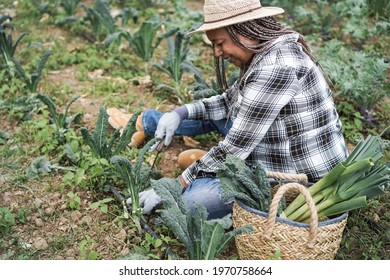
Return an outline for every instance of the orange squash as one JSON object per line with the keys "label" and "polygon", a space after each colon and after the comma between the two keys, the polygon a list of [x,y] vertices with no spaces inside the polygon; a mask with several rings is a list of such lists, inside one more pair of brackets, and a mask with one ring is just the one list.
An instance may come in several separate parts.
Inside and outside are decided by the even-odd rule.
{"label": "orange squash", "polygon": [[197,160],[204,156],[204,155],[208,152],[200,149],[190,149],[180,153],[178,157],[178,166],[179,164],[180,168],[185,169],[188,167]]}

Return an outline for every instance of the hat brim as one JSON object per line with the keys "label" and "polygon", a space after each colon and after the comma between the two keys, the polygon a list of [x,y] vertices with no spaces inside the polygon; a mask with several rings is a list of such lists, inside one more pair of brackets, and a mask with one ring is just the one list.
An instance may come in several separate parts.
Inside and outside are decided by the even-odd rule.
{"label": "hat brim", "polygon": [[273,16],[284,13],[284,9],[277,7],[261,7],[260,9],[256,10],[240,15],[220,21],[208,23],[205,23],[195,30],[188,33],[188,35],[190,35],[196,33],[204,32],[224,27],[231,25],[248,21],[260,18],[271,16]]}

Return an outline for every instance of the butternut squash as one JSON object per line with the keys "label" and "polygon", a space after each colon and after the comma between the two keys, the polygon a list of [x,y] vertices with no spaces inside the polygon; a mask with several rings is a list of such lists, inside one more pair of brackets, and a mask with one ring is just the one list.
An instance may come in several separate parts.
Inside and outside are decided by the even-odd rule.
{"label": "butternut squash", "polygon": [[190,149],[180,153],[178,157],[178,166],[179,164],[180,168],[185,169],[188,167],[197,160],[204,156],[204,155],[208,152],[200,149]]}
{"label": "butternut squash", "polygon": [[[119,109],[115,108],[108,108],[107,111],[109,117],[108,121],[111,126],[116,129],[119,127],[122,127],[120,133],[122,133],[128,122],[132,116],[132,114],[126,114],[120,111]],[[129,147],[134,147],[138,148],[143,144],[146,139],[146,137],[143,131],[142,126],[142,114],[137,118],[136,122],[136,126],[137,132],[135,132],[132,136],[130,144],[129,142]]]}

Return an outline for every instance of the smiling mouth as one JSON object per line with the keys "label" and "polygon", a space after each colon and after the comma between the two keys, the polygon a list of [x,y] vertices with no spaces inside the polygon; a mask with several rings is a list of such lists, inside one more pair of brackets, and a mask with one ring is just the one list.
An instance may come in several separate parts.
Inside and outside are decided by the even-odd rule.
{"label": "smiling mouth", "polygon": [[226,61],[231,62],[231,58],[233,57],[226,57],[228,58],[224,58],[224,60],[228,60]]}

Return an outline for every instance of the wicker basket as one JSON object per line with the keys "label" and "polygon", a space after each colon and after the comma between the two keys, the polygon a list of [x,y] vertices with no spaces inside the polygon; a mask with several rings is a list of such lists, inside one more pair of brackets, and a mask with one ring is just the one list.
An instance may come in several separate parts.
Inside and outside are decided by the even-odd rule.
{"label": "wicker basket", "polygon": [[[243,204],[238,201],[234,203],[233,210],[233,227],[238,228],[250,224],[254,227],[252,232],[238,235],[235,238],[236,246],[240,259],[252,260],[257,259],[265,260],[275,258],[279,253],[281,259],[290,260],[328,260],[333,259],[339,248],[342,236],[348,217],[348,212],[338,217],[321,222],[318,222],[317,212],[313,201],[308,191],[303,185],[296,183],[289,183],[279,187],[271,203],[269,214],[251,208]],[[287,190],[297,190],[304,195],[311,212],[311,219],[310,224],[304,223],[300,223],[276,217],[278,204]]]}

